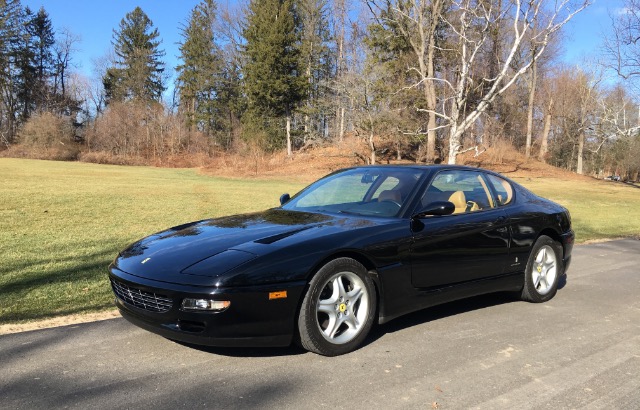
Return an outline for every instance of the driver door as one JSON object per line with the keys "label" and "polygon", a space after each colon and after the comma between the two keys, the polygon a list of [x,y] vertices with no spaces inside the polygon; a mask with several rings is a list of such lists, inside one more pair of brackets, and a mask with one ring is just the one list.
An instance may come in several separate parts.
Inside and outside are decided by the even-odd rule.
{"label": "driver door", "polygon": [[454,202],[455,210],[451,215],[425,217],[421,219],[414,230],[411,254],[412,268],[412,285],[419,288],[434,288],[482,279],[502,274],[508,257],[510,236],[507,216],[503,209],[498,207],[482,172],[469,170],[445,170],[436,175],[422,197],[421,205],[424,209],[430,202],[443,201]]}

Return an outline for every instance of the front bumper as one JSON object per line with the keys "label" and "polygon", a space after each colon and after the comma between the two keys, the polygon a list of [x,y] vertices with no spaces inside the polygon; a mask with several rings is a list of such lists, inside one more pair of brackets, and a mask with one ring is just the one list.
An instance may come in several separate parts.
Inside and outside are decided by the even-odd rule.
{"label": "front bumper", "polygon": [[571,259],[572,251],[574,245],[575,239],[575,234],[573,230],[570,230],[562,235],[561,236],[561,240],[564,252],[563,259],[564,273],[566,274],[571,263]]}
{"label": "front bumper", "polygon": [[[113,281],[140,292],[145,295],[160,295],[163,300],[169,300],[166,312],[159,312],[135,305],[127,298],[118,297],[116,292],[115,303],[123,317],[135,325],[169,339],[198,345],[239,347],[244,346],[287,346],[291,344],[299,301],[307,282],[301,282],[232,288],[200,287],[167,283],[141,278],[111,267],[109,275],[113,287]],[[182,299],[187,298],[203,298],[232,301],[230,307],[221,313],[205,312],[190,312],[181,310]],[[287,297],[269,300],[269,293],[286,291]]]}

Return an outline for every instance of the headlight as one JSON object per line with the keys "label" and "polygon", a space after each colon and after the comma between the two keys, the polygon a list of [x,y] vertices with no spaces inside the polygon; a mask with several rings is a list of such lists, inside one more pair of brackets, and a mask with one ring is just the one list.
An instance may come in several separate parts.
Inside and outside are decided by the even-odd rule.
{"label": "headlight", "polygon": [[221,312],[227,309],[230,305],[230,301],[222,301],[205,299],[185,298],[182,303],[182,310],[189,311],[205,311],[217,313]]}

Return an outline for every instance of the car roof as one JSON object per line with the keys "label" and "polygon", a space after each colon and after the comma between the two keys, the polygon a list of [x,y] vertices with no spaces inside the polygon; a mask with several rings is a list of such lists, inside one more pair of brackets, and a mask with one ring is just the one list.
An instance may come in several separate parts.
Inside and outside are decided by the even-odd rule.
{"label": "car roof", "polygon": [[470,170],[475,171],[482,171],[497,174],[496,172],[482,168],[477,167],[473,167],[462,165],[440,164],[375,164],[371,165],[362,165],[351,167],[345,169],[355,169],[378,168],[388,168],[407,169],[405,168],[433,171],[433,170],[450,169]]}

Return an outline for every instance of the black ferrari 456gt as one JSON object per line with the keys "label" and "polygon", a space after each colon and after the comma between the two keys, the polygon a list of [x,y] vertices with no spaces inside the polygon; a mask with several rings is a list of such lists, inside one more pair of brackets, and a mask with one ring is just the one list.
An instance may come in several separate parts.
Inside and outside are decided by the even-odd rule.
{"label": "black ferrari 456gt", "polygon": [[446,165],[426,166],[363,166],[337,171],[313,183],[291,198],[286,193],[280,198],[281,206],[262,212],[187,223],[144,238],[123,250],[111,265],[109,277],[120,313],[132,323],[167,338],[194,344],[217,346],[286,346],[295,341],[307,350],[331,357],[349,352],[362,344],[375,321],[381,324],[407,313],[449,301],[497,291],[513,291],[529,302],[543,302],[552,298],[570,262],[574,238],[568,209],[538,196],[500,174],[481,169]]}

